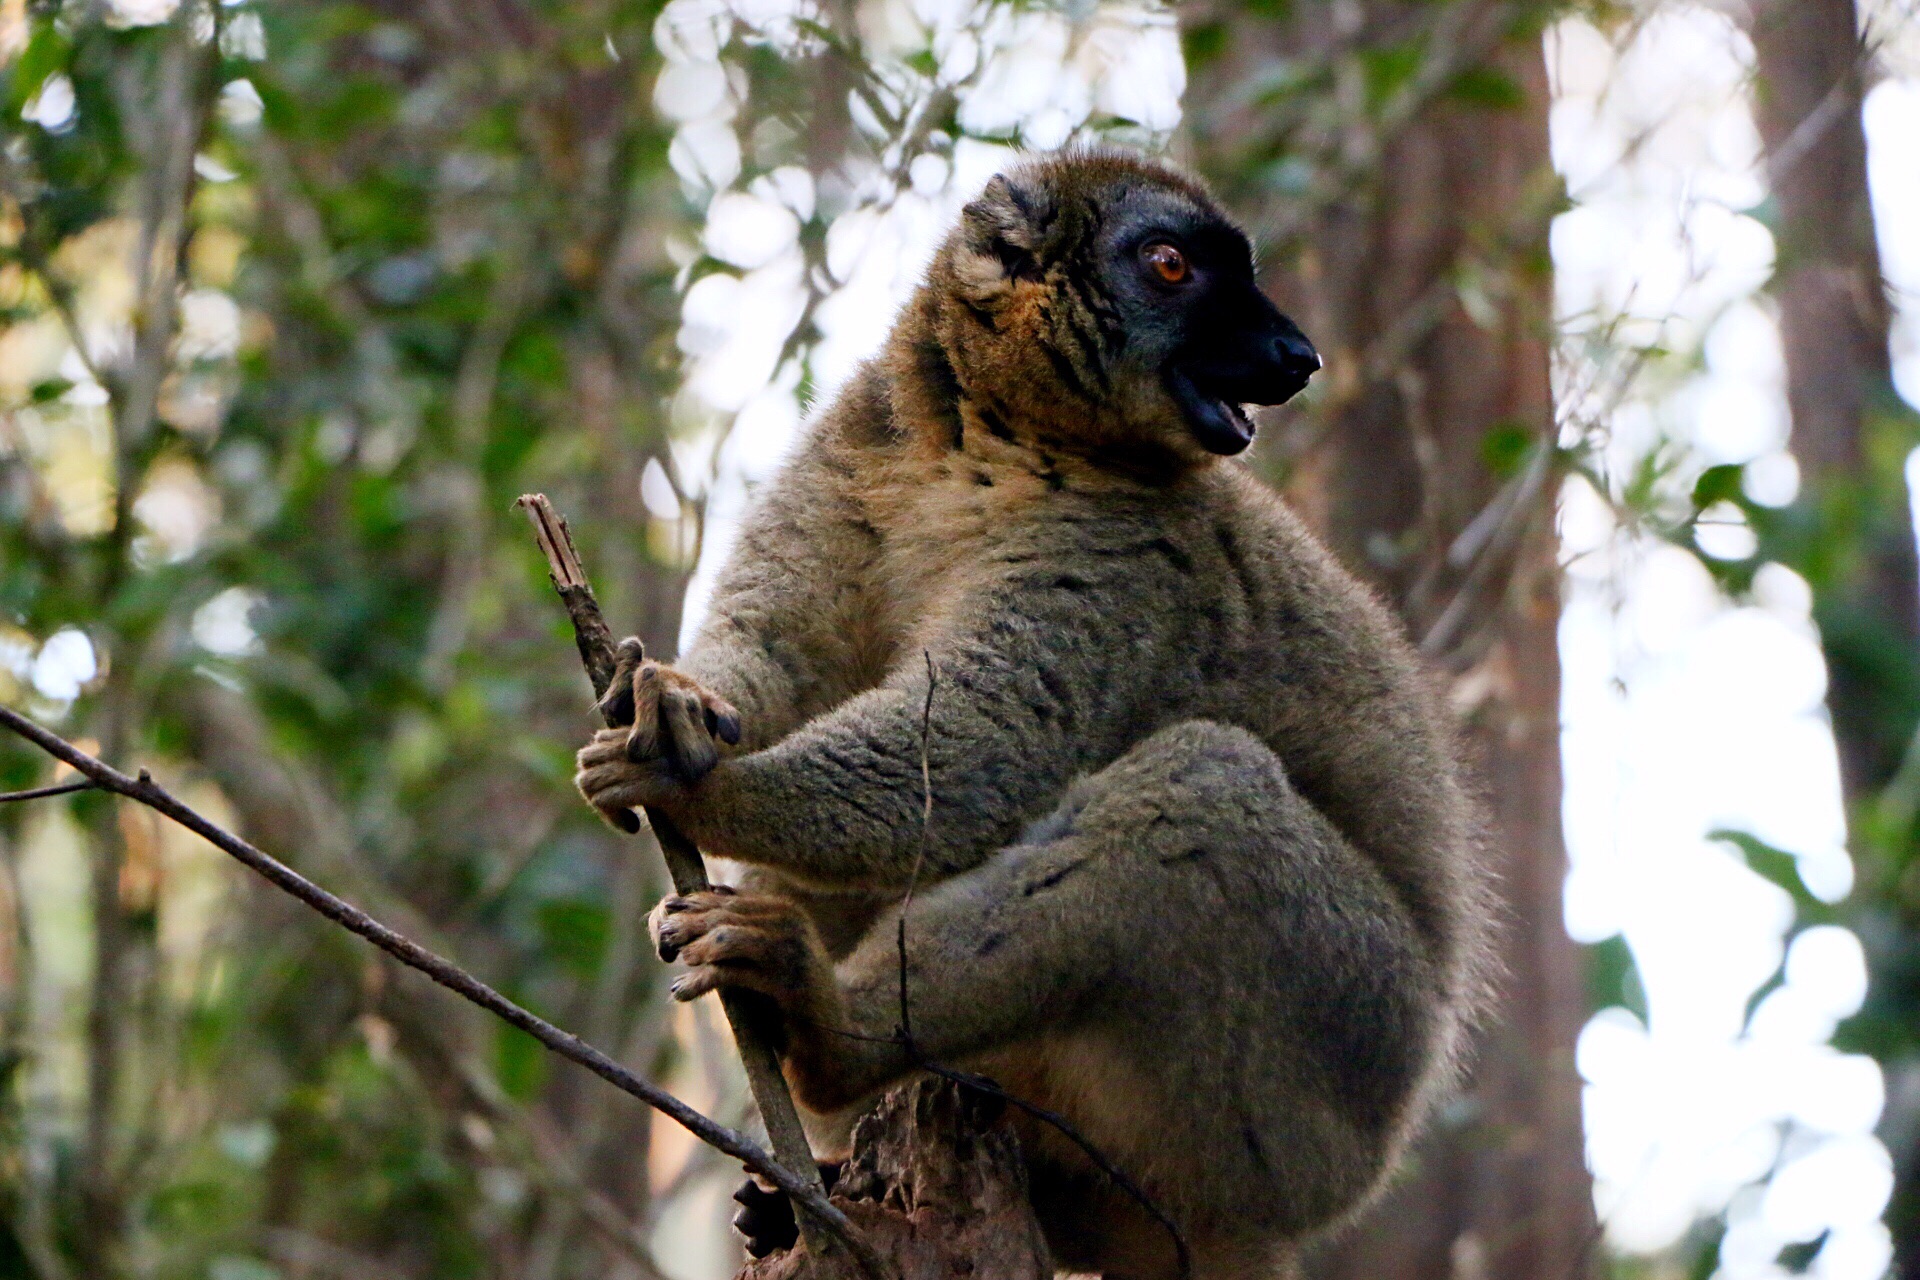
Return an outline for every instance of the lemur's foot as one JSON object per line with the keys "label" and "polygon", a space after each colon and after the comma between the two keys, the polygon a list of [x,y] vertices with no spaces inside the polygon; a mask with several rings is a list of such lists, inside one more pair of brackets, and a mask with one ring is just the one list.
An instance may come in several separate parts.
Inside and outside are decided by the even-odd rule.
{"label": "lemur's foot", "polygon": [[765,894],[743,894],[724,886],[705,891],[664,897],[649,916],[649,930],[661,959],[682,961],[689,970],[672,981],[670,990],[676,1000],[688,1001],[720,987],[753,991],[773,999],[784,1011],[804,1016],[831,972],[805,912],[787,898]]}
{"label": "lemur's foot", "polygon": [[[735,1192],[732,1199],[742,1206],[732,1219],[732,1226],[745,1237],[745,1248],[752,1257],[761,1258],[772,1252],[791,1249],[799,1236],[791,1199],[783,1190],[766,1188],[750,1176]],[[843,1167],[841,1163],[819,1162],[818,1168],[827,1192],[832,1191]]]}

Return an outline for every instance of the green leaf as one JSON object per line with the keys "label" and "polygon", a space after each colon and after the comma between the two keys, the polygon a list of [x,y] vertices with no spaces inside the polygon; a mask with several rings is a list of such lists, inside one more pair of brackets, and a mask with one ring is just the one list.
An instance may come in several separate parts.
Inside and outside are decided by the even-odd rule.
{"label": "green leaf", "polygon": [[1481,454],[1489,470],[1497,477],[1504,479],[1516,473],[1524,462],[1535,440],[1536,433],[1521,421],[1509,419],[1494,423],[1481,437]]}
{"label": "green leaf", "polygon": [[1702,510],[1720,501],[1729,501],[1744,507],[1746,503],[1742,486],[1744,471],[1740,464],[1722,464],[1706,468],[1696,480],[1692,492],[1692,501],[1696,510]]}
{"label": "green leaf", "polygon": [[1500,69],[1486,66],[1475,66],[1461,73],[1448,88],[1447,97],[1488,110],[1507,111],[1518,109],[1526,103],[1526,94],[1518,83]]}
{"label": "green leaf", "polygon": [[1709,833],[1709,838],[1729,844],[1741,853],[1749,867],[1765,879],[1788,892],[1795,904],[1797,920],[1803,925],[1836,922],[1838,915],[1834,906],[1814,896],[1800,876],[1797,859],[1792,854],[1774,847],[1748,833],[1726,829],[1717,829]]}
{"label": "green leaf", "polygon": [[1646,996],[1631,950],[1623,936],[1618,935],[1584,948],[1589,1008],[1597,1009],[1617,1005],[1626,1007],[1644,1022],[1648,1016]]}
{"label": "green leaf", "polygon": [[1182,44],[1185,58],[1190,74],[1217,60],[1225,52],[1229,32],[1224,22],[1206,22],[1187,27],[1182,33]]}
{"label": "green leaf", "polygon": [[1358,56],[1365,74],[1368,104],[1377,109],[1389,100],[1401,88],[1411,82],[1422,64],[1424,56],[1424,41],[1415,39],[1384,47],[1363,49]]}

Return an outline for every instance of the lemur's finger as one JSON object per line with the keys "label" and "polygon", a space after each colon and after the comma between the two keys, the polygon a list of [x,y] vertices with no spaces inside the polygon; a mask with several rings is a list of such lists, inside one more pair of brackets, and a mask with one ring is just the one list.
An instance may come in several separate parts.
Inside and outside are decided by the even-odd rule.
{"label": "lemur's finger", "polygon": [[575,755],[577,764],[581,770],[626,759],[625,746],[628,735],[626,728],[599,730],[593,739]]}
{"label": "lemur's finger", "polygon": [[652,803],[660,787],[655,780],[636,775],[631,765],[601,765],[576,775],[576,786],[590,803],[602,808],[629,807]]}
{"label": "lemur's finger", "polygon": [[[588,802],[601,810],[628,809],[657,803],[680,784],[666,774],[660,765],[637,767],[623,759],[583,767],[574,775],[576,787]],[[609,815],[608,820],[623,830],[629,829],[627,824]]]}
{"label": "lemur's finger", "polygon": [[723,983],[723,974],[715,967],[710,966],[691,970],[674,978],[669,984],[669,994],[677,1002],[688,1003],[720,987]]}
{"label": "lemur's finger", "polygon": [[669,993],[677,1002],[689,1002],[709,992],[723,989],[752,991],[778,1002],[790,999],[794,993],[791,986],[777,977],[750,965],[726,963],[695,966],[669,983]]}
{"label": "lemur's finger", "polygon": [[606,729],[598,732],[593,740],[576,754],[577,771],[574,782],[581,793],[602,815],[605,820],[626,834],[636,834],[640,828],[640,819],[626,807],[609,803],[604,793],[618,775],[609,767],[625,765],[625,729]]}
{"label": "lemur's finger", "polygon": [[589,796],[589,802],[608,824],[627,835],[637,834],[641,826],[641,822],[632,805],[608,802]]}
{"label": "lemur's finger", "polygon": [[670,751],[683,777],[692,782],[704,776],[718,763],[718,752],[704,722],[704,710],[697,695],[685,690],[663,691],[661,703]]}
{"label": "lemur's finger", "polygon": [[660,755],[660,698],[663,684],[659,664],[650,661],[640,664],[634,671],[631,682],[635,717],[627,739],[626,752],[628,759],[637,763],[656,758]]}
{"label": "lemur's finger", "polygon": [[775,977],[789,977],[788,971],[794,967],[794,940],[783,931],[758,927],[742,923],[722,923],[700,933],[679,947],[680,957],[690,966],[720,965],[758,968]]}
{"label": "lemur's finger", "polygon": [[717,884],[690,894],[668,894],[659,901],[648,915],[648,928],[662,961],[673,962],[682,947],[742,908],[748,917],[757,920],[769,914],[759,904],[780,901],[768,895],[740,895],[732,886]]}
{"label": "lemur's finger", "polygon": [[664,896],[656,906],[656,910],[666,914],[672,914],[732,908],[739,904],[747,904],[765,901],[781,901],[773,894],[743,894],[731,885],[717,883],[685,894],[673,893]]}
{"label": "lemur's finger", "polygon": [[769,929],[797,935],[805,933],[805,917],[792,902],[773,894],[742,894],[728,886],[716,885],[711,888],[686,895],[671,895],[655,907],[663,918],[672,917],[685,940],[711,929],[731,923],[764,930]]}
{"label": "lemur's finger", "polygon": [[772,895],[722,895],[722,887],[716,886],[714,890],[665,900],[656,908],[664,920],[670,920],[677,940],[684,943],[708,931],[727,925],[743,925],[751,928],[804,934],[803,922],[792,904]]}
{"label": "lemur's finger", "polygon": [[611,726],[628,726],[634,721],[633,677],[635,671],[645,660],[644,647],[638,637],[628,637],[619,642],[615,652],[615,670],[606,690],[595,706]]}
{"label": "lemur's finger", "polygon": [[676,958],[683,940],[675,926],[674,914],[686,909],[685,899],[670,894],[654,907],[647,917],[648,930],[654,944],[656,952],[662,961],[670,963]]}
{"label": "lemur's finger", "polygon": [[742,734],[740,713],[730,702],[708,691],[702,690],[701,697],[709,732],[731,746],[739,744]]}

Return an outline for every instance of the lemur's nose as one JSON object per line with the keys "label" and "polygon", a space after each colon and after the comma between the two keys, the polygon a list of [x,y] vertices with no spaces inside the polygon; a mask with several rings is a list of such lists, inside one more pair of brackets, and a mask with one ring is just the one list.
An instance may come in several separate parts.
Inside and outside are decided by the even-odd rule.
{"label": "lemur's nose", "polygon": [[1296,328],[1291,325],[1274,337],[1271,344],[1271,358],[1290,378],[1296,378],[1303,383],[1323,366],[1323,361],[1311,342]]}

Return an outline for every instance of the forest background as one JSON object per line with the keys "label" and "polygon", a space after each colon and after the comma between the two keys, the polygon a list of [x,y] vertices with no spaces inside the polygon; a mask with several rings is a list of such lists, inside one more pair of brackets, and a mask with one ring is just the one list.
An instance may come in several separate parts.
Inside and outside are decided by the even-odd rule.
{"label": "forest background", "polygon": [[[750,1121],[743,1082],[712,1003],[671,1008],[641,918],[664,885],[653,849],[612,835],[572,795],[571,752],[592,726],[577,662],[513,497],[542,488],[569,514],[613,625],[672,653],[754,487],[771,473],[805,411],[871,349],[957,206],[1012,152],[1098,137],[1167,152],[1200,170],[1258,238],[1270,291],[1327,353],[1328,370],[1297,404],[1267,415],[1253,461],[1400,611],[1446,682],[1485,779],[1507,912],[1505,990],[1466,1094],[1447,1108],[1384,1204],[1314,1267],[1321,1277],[1920,1277],[1920,601],[1908,480],[1920,427],[1920,23],[1913,0],[1061,0],[0,0],[0,698],[127,769],[139,765],[261,846],[727,1121]],[[0,1278],[724,1277],[740,1256],[723,1224],[737,1170],[676,1128],[389,963],[147,811],[89,793],[0,806]],[[0,791],[61,782],[37,752],[2,742]]]}

